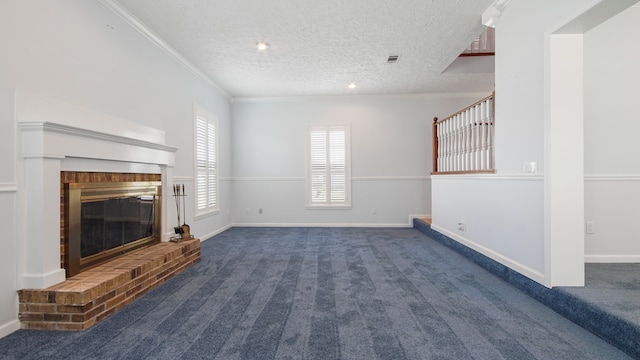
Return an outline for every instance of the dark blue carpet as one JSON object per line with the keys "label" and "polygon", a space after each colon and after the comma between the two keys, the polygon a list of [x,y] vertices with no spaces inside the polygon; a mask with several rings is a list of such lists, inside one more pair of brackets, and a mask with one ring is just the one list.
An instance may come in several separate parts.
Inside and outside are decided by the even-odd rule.
{"label": "dark blue carpet", "polygon": [[628,359],[627,355],[543,305],[454,251],[414,229],[306,228],[234,228],[202,243],[202,260],[109,318],[84,332],[18,331],[0,340],[0,358],[5,359]]}
{"label": "dark blue carpet", "polygon": [[570,320],[586,329],[635,358],[640,359],[640,278],[640,264],[633,263],[617,264],[585,264],[585,287],[557,287],[550,289],[467,247],[431,229],[430,225],[419,219],[414,219],[414,227],[426,235],[461,254],[471,261],[516,287]]}

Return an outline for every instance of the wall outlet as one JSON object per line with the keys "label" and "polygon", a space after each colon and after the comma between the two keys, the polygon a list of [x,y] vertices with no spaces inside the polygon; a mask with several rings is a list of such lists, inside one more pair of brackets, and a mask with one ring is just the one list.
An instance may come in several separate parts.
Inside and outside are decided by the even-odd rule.
{"label": "wall outlet", "polygon": [[245,210],[245,214],[249,214],[250,210],[251,209],[247,208]]}
{"label": "wall outlet", "polygon": [[374,215],[377,213],[377,209],[375,207],[371,209],[371,214]]}
{"label": "wall outlet", "polygon": [[258,211],[259,214],[262,214],[263,213],[263,209],[261,208],[259,208]]}
{"label": "wall outlet", "polygon": [[595,228],[595,226],[593,221],[587,221],[585,224],[585,230],[586,234],[595,234],[594,226]]}
{"label": "wall outlet", "polygon": [[525,162],[523,168],[524,173],[536,173],[537,171],[537,163],[535,162]]}
{"label": "wall outlet", "polygon": [[458,223],[457,228],[459,231],[464,232],[465,230],[465,224],[463,223]]}

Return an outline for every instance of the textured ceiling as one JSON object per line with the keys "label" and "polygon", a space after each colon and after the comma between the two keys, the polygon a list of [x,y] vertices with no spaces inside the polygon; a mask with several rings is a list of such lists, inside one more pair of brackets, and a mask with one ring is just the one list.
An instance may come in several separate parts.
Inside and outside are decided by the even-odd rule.
{"label": "textured ceiling", "polygon": [[[232,97],[363,94],[404,94],[446,92],[490,91],[493,86],[493,72],[443,72],[483,29],[480,16],[493,0],[230,0],[119,0],[111,2],[123,8],[203,72]],[[266,41],[271,45],[265,52],[258,52],[255,45],[259,41]],[[397,64],[387,64],[388,55],[401,55]],[[358,85],[353,91],[346,87],[352,82]]]}

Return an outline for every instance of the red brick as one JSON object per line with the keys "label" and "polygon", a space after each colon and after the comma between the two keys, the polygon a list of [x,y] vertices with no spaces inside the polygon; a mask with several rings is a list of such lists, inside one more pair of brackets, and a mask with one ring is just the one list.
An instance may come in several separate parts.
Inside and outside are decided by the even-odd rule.
{"label": "red brick", "polygon": [[56,305],[54,304],[44,304],[33,303],[29,304],[26,304],[27,311],[30,312],[39,312],[43,313],[47,312],[51,313],[56,311]]}
{"label": "red brick", "polygon": [[29,329],[42,330],[56,330],[57,328],[57,324],[52,322],[31,322],[27,325]]}
{"label": "red brick", "polygon": [[44,315],[44,321],[55,322],[68,322],[72,319],[71,318],[69,314],[46,313]]}
{"label": "red brick", "polygon": [[20,321],[26,321],[30,322],[35,321],[43,321],[44,319],[44,314],[42,313],[20,313],[19,316]]}
{"label": "red brick", "polygon": [[116,292],[117,291],[113,290],[108,293],[96,299],[94,302],[95,305],[99,305],[116,296]]}

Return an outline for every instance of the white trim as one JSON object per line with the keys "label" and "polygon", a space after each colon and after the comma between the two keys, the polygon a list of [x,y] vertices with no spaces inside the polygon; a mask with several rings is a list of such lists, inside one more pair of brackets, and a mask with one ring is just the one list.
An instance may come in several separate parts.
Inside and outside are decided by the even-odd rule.
{"label": "white trim", "polygon": [[20,329],[20,321],[16,319],[0,325],[0,338],[2,338]]}
{"label": "white trim", "polygon": [[228,177],[230,178],[225,178],[229,181],[284,181],[305,181],[305,177]]}
{"label": "white trim", "polygon": [[0,183],[0,193],[13,193],[17,192],[17,184],[13,183]]}
{"label": "white trim", "polygon": [[[351,181],[430,181],[432,177],[428,176],[367,176],[351,177]],[[305,177],[230,177],[228,178],[224,178],[224,180],[231,181],[248,181],[246,182],[255,181],[305,181]]]}
{"label": "white trim", "polygon": [[584,182],[635,182],[640,181],[640,175],[638,174],[596,174],[590,175],[584,175]]}
{"label": "white trim", "polygon": [[428,176],[369,176],[351,177],[352,181],[430,181],[432,177]]}
{"label": "white trim", "polygon": [[361,95],[333,95],[303,96],[275,97],[237,97],[233,98],[233,103],[271,103],[294,102],[307,102],[328,101],[332,101],[348,99],[352,100],[357,99],[395,98],[422,99],[446,99],[466,97],[476,97],[479,99],[486,97],[491,91],[485,92],[471,92],[449,93],[432,93],[410,94],[383,94]]}
{"label": "white trim", "polygon": [[194,181],[194,177],[192,176],[174,176],[173,179],[174,182],[192,182]]}
{"label": "white trim", "polygon": [[56,269],[47,273],[41,274],[25,274],[23,277],[23,284],[24,288],[43,289],[48,287],[65,281],[66,277],[64,269]]}
{"label": "white trim", "polygon": [[187,69],[200,78],[227,98],[231,103],[233,99],[231,95],[216,83],[207,75],[196,66],[188,60],[162,39],[149,28],[139,19],[125,9],[116,0],[99,0],[104,6],[113,12],[154,44]]}
{"label": "white trim", "polygon": [[494,251],[476,243],[464,237],[458,235],[436,225],[432,224],[431,227],[433,230],[438,232],[488,257],[497,262],[502,264],[527,277],[545,286],[545,275],[524,265],[510,259]]}
{"label": "white trim", "polygon": [[305,209],[310,210],[349,210],[351,209],[351,205],[306,205]]}
{"label": "white trim", "polygon": [[[50,122],[18,122],[19,129],[23,131],[40,131],[76,136],[76,137],[87,138],[128,145],[132,145],[150,149],[160,150],[170,152],[176,152],[179,148],[171,146],[142,140],[90,130],[67,125]],[[22,157],[62,157],[59,155],[46,155],[41,152],[36,154],[25,153]]]}
{"label": "white trim", "polygon": [[214,209],[216,210],[211,210],[204,212],[202,212],[196,215],[194,215],[193,220],[195,221],[199,221],[210,216],[214,216],[219,214],[220,213],[220,209]]}
{"label": "white trim", "polygon": [[585,255],[585,263],[640,263],[640,255]]}
{"label": "white trim", "polygon": [[200,237],[200,241],[202,242],[208,240],[212,237],[217,235],[233,227],[233,225],[231,224],[229,224],[225,226],[207,234]]}
{"label": "white trim", "polygon": [[23,153],[23,158],[28,159],[57,159],[61,160],[66,158],[66,156],[57,154],[47,153]]}
{"label": "white trim", "polygon": [[408,214],[408,223],[233,223],[232,226],[243,227],[333,227],[331,228],[340,227],[351,227],[364,228],[368,227],[373,228],[413,228],[413,218],[421,218],[430,217],[430,214]]}
{"label": "white trim", "polygon": [[431,180],[440,180],[444,181],[449,180],[471,180],[475,181],[480,180],[505,181],[544,181],[544,175],[531,175],[509,174],[505,175],[483,174],[462,174],[458,175],[454,174],[448,174],[446,175],[431,175]]}
{"label": "white trim", "polygon": [[393,223],[233,223],[233,227],[313,227],[311,228],[320,227],[329,227],[334,228],[338,227],[351,228],[411,228],[413,224]]}

